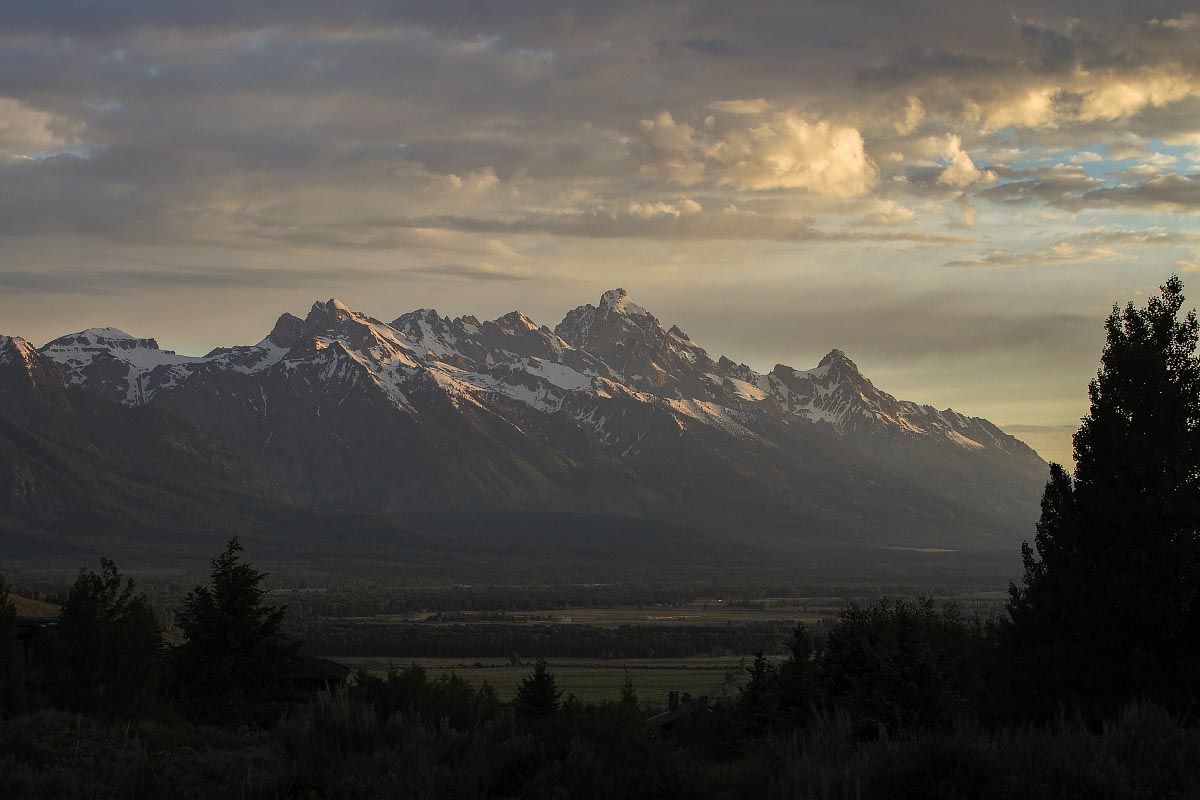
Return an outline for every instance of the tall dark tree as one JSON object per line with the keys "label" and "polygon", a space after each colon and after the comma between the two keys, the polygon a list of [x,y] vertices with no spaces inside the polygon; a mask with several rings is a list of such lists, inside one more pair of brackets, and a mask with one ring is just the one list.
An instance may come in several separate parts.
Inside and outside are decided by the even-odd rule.
{"label": "tall dark tree", "polygon": [[562,691],[557,688],[555,676],[549,669],[545,660],[539,659],[532,674],[524,679],[518,688],[513,702],[517,712],[521,717],[529,719],[541,719],[554,714],[559,708]]}
{"label": "tall dark tree", "polygon": [[4,579],[0,576],[0,710],[7,707],[13,668],[14,646],[16,631],[17,612],[16,607],[9,595],[9,587]]}
{"label": "tall dark tree", "polygon": [[1100,715],[1133,697],[1149,697],[1181,711],[1200,711],[1200,512],[1200,361],[1196,355],[1198,324],[1195,311],[1183,314],[1182,281],[1173,276],[1143,308],[1115,306],[1106,323],[1107,338],[1099,371],[1089,388],[1091,408],[1074,438],[1075,476],[1052,464],[1033,547],[1023,545],[1024,585],[1010,587],[1008,634],[1018,691],[1032,712],[1049,713],[1063,702]]}
{"label": "tall dark tree", "polygon": [[886,732],[890,734],[925,727],[950,727],[973,714],[981,688],[981,666],[987,656],[987,630],[976,620],[965,619],[955,606],[937,607],[929,597],[912,601],[900,600],[863,606],[853,603],[843,610],[840,620],[829,631],[817,672],[826,700],[847,710],[853,722],[865,733]]}
{"label": "tall dark tree", "polygon": [[161,627],[147,598],[136,592],[132,579],[124,581],[114,562],[101,558],[101,572],[81,571],[63,606],[58,626],[46,641],[43,655],[46,691],[58,707],[94,714],[117,716],[131,716],[148,710],[156,697],[161,669],[162,641]]}
{"label": "tall dark tree", "polygon": [[186,597],[177,621],[187,641],[173,652],[177,693],[191,718],[212,724],[273,726],[290,696],[287,675],[300,643],[284,636],[281,630],[285,607],[263,604],[265,574],[240,561],[241,546],[236,537],[227,542],[226,550],[212,562],[210,584],[195,587]]}

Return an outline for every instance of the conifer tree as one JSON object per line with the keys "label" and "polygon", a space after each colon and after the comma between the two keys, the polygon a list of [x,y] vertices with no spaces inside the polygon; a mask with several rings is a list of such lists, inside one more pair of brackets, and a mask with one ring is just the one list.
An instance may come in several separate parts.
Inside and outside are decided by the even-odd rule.
{"label": "conifer tree", "polygon": [[241,546],[236,537],[229,540],[224,552],[212,561],[210,584],[195,587],[186,597],[177,621],[187,641],[173,652],[178,692],[190,716],[199,721],[228,725],[273,726],[290,696],[286,675],[300,643],[286,638],[281,630],[285,607],[264,605],[262,582],[267,575],[240,561]]}
{"label": "conifer tree", "polygon": [[1052,464],[1033,547],[1023,545],[1024,585],[1010,587],[1009,620],[1005,627],[1018,694],[1031,712],[1046,714],[1064,703],[1094,714],[1105,714],[1130,698],[1149,697],[1185,713],[1200,711],[1200,539],[1200,361],[1196,354],[1198,323],[1194,310],[1181,316],[1184,300],[1181,280],[1173,276],[1143,308],[1115,306],[1106,323],[1107,337],[1099,371],[1089,387],[1091,408],[1074,438],[1075,476]]}
{"label": "conifer tree", "polygon": [[562,691],[557,688],[556,680],[544,659],[538,659],[533,674],[524,679],[518,688],[513,702],[519,716],[530,719],[541,719],[554,714],[559,708]]}
{"label": "conifer tree", "polygon": [[132,579],[124,581],[115,563],[102,557],[100,573],[81,571],[63,606],[59,624],[45,644],[41,658],[45,663],[45,688],[56,706],[85,713],[114,716],[130,716],[147,710],[156,697],[161,669],[162,639],[160,626],[147,597],[136,592]]}
{"label": "conifer tree", "polygon": [[16,633],[17,614],[16,607],[9,595],[9,587],[4,579],[0,576],[0,710],[5,708],[9,699],[8,695],[12,677],[11,672],[14,653],[14,644]]}

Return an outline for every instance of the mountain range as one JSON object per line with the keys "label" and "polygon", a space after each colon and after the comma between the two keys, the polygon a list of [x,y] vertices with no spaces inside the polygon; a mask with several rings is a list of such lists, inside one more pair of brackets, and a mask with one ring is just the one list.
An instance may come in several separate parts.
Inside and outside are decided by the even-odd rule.
{"label": "mountain range", "polygon": [[898,399],[874,386],[843,351],[833,349],[811,370],[778,365],[765,374],[706,350],[616,289],[570,312],[551,330],[516,310],[490,322],[420,309],[383,322],[333,299],[314,303],[304,318],[284,313],[261,342],[184,357],[115,328],[89,328],[36,347],[21,338],[0,337],[0,523],[12,558],[108,552],[196,555],[231,531],[255,536],[278,557],[421,566],[432,572],[499,553],[583,575],[634,560],[701,569],[814,556],[856,558],[917,551],[1011,552],[1030,533],[1047,467],[1034,451],[987,420]]}

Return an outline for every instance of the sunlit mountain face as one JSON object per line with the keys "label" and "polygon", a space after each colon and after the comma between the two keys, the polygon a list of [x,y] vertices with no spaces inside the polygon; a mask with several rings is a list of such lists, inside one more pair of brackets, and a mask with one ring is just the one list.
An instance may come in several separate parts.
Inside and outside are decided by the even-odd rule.
{"label": "sunlit mountain face", "polygon": [[[39,532],[124,525],[121,496],[140,509],[118,541],[130,542],[168,528],[180,553],[206,542],[223,526],[269,526],[272,536],[290,536],[277,520],[307,507],[466,539],[497,536],[517,550],[589,540],[599,564],[619,562],[625,555],[604,537],[633,525],[659,524],[649,537],[691,543],[706,559],[737,551],[739,561],[804,550],[850,557],[889,548],[939,548],[978,553],[1009,553],[1031,525],[1047,465],[1029,447],[984,419],[899,399],[877,388],[842,350],[832,350],[808,370],[780,364],[765,373],[708,351],[676,325],[665,325],[621,288],[569,311],[552,330],[516,310],[489,321],[420,309],[384,322],[335,299],[315,302],[303,318],[285,313],[258,344],[215,349],[203,357],[180,355],[114,328],[87,329],[55,339],[38,349],[19,337],[4,339],[0,393],[6,415],[6,514],[36,543]],[[219,504],[221,519],[211,519],[205,496],[213,492],[241,499]],[[399,557],[394,533],[372,541],[389,559]],[[118,498],[109,519],[102,512],[92,492]],[[85,546],[76,533],[48,540],[70,547]],[[160,500],[142,508],[147,479]],[[70,453],[47,461],[58,446]]]}

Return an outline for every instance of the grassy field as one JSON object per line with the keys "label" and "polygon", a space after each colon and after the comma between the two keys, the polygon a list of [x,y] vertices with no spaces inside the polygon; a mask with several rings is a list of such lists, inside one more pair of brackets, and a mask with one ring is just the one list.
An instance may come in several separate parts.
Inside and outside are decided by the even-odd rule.
{"label": "grassy field", "polygon": [[421,622],[433,624],[457,624],[468,622],[475,624],[508,623],[591,625],[601,627],[617,627],[631,625],[736,625],[758,622],[803,622],[812,624],[823,618],[836,618],[841,606],[813,606],[805,608],[756,608],[729,606],[717,603],[698,603],[673,606],[594,608],[566,608],[529,612],[496,613],[469,611],[446,614],[379,615],[368,617],[348,617],[343,619],[364,623],[385,625],[409,622]]}
{"label": "grassy field", "polygon": [[[618,697],[628,674],[642,703],[649,706],[665,705],[667,693],[673,691],[716,697],[733,692],[745,679],[743,667],[752,664],[753,657],[722,656],[678,659],[633,659],[617,661],[563,658],[548,660],[560,688],[590,703]],[[453,672],[477,685],[486,680],[504,700],[511,699],[521,681],[533,672],[531,663],[514,668],[507,660],[494,658],[472,659],[418,658],[393,662],[398,669],[414,662],[427,669],[431,678],[443,673]],[[347,656],[333,658],[339,662],[375,673],[386,673],[390,659]]]}
{"label": "grassy field", "polygon": [[15,604],[18,616],[29,617],[54,617],[61,613],[61,607],[55,604],[14,595],[9,595],[11,601]]}

